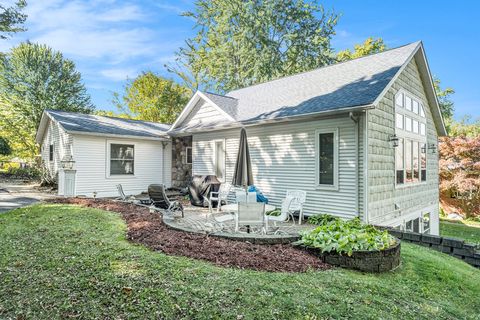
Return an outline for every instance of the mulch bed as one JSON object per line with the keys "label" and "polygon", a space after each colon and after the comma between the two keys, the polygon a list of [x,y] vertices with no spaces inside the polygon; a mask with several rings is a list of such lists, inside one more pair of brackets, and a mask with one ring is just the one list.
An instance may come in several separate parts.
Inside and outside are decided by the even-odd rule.
{"label": "mulch bed", "polygon": [[133,242],[142,244],[156,251],[160,251],[168,255],[183,256],[208,261],[220,266],[276,272],[304,272],[308,270],[324,270],[332,267],[322,262],[312,254],[287,244],[265,245],[254,244],[213,237],[206,235],[179,231],[168,228],[162,221],[161,215],[157,213],[150,213],[148,208],[109,200],[99,200],[76,198],[49,199],[49,202],[68,204],[74,204],[86,207],[91,207],[119,213],[127,223],[128,229],[127,238]]}

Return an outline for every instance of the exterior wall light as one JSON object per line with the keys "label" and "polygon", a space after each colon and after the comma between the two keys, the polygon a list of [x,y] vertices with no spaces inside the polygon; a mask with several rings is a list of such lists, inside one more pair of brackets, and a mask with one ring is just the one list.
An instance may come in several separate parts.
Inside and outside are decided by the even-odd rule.
{"label": "exterior wall light", "polygon": [[398,147],[399,143],[399,139],[396,134],[393,135],[389,137],[389,142],[391,142],[393,147],[395,148]]}
{"label": "exterior wall light", "polygon": [[432,151],[433,155],[434,153],[435,155],[436,151],[437,148],[435,143],[431,143],[428,147],[428,149]]}
{"label": "exterior wall light", "polygon": [[72,170],[74,166],[75,161],[74,161],[72,156],[70,155],[66,155],[62,158],[61,163],[62,168],[68,170]]}

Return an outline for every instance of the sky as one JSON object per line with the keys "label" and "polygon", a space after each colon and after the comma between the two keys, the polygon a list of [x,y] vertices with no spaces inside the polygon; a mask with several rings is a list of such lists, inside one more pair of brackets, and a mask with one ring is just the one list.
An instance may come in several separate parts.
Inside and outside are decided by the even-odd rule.
{"label": "sky", "polygon": [[[174,61],[175,53],[188,37],[194,35],[194,21],[180,14],[193,9],[192,1],[132,0],[29,0],[26,11],[28,31],[14,35],[10,40],[0,40],[0,51],[5,51],[23,41],[45,43],[75,62],[94,104],[98,109],[115,110],[111,101],[113,92],[122,92],[127,78],[132,79],[143,71],[149,70],[173,78],[163,66]],[[418,1],[329,0],[320,2],[325,8],[341,15],[331,46],[337,51],[349,48],[371,36],[383,38],[388,47],[392,48],[419,40],[423,41],[432,74],[440,79],[443,87],[452,87],[456,92],[452,98],[456,108],[455,117],[459,119],[468,114],[476,118],[480,117],[480,92],[479,88],[480,60],[478,56],[480,49],[480,1]]]}

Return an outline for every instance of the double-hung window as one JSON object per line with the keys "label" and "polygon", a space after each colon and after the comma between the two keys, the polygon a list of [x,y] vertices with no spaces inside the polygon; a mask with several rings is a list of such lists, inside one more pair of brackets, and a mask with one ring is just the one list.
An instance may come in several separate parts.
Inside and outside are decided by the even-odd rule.
{"label": "double-hung window", "polygon": [[402,90],[395,95],[395,132],[400,141],[395,151],[395,177],[396,185],[401,185],[426,181],[427,176],[426,171],[426,157],[426,118],[424,106],[421,100]]}
{"label": "double-hung window", "polygon": [[192,147],[186,147],[185,163],[188,164],[192,164],[193,162],[193,158]]}
{"label": "double-hung window", "polygon": [[134,152],[135,146],[132,144],[124,144],[110,143],[109,162],[109,175],[134,175],[134,167],[135,157]]}
{"label": "double-hung window", "polygon": [[53,161],[54,159],[54,146],[55,145],[51,144],[49,146],[49,161]]}
{"label": "double-hung window", "polygon": [[316,178],[316,182],[319,187],[323,187],[331,189],[336,189],[338,186],[338,128],[328,129],[316,130]]}

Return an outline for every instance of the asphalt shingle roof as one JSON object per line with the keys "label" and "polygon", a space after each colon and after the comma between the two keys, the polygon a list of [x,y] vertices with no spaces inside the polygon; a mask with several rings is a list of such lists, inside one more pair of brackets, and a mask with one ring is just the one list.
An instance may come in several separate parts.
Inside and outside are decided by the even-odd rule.
{"label": "asphalt shingle roof", "polygon": [[170,125],[143,121],[101,116],[53,110],[47,110],[48,114],[60,124],[63,128],[69,132],[88,133],[97,133],[109,135],[130,136],[157,138],[168,137],[166,133],[170,127]]}
{"label": "asphalt shingle roof", "polygon": [[224,96],[209,94],[209,97],[214,96],[212,101],[229,114],[237,121],[253,121],[288,117],[297,115],[345,109],[357,106],[371,105],[377,98],[403,65],[420,45],[420,41],[404,46],[337,64],[259,84],[229,92]]}

